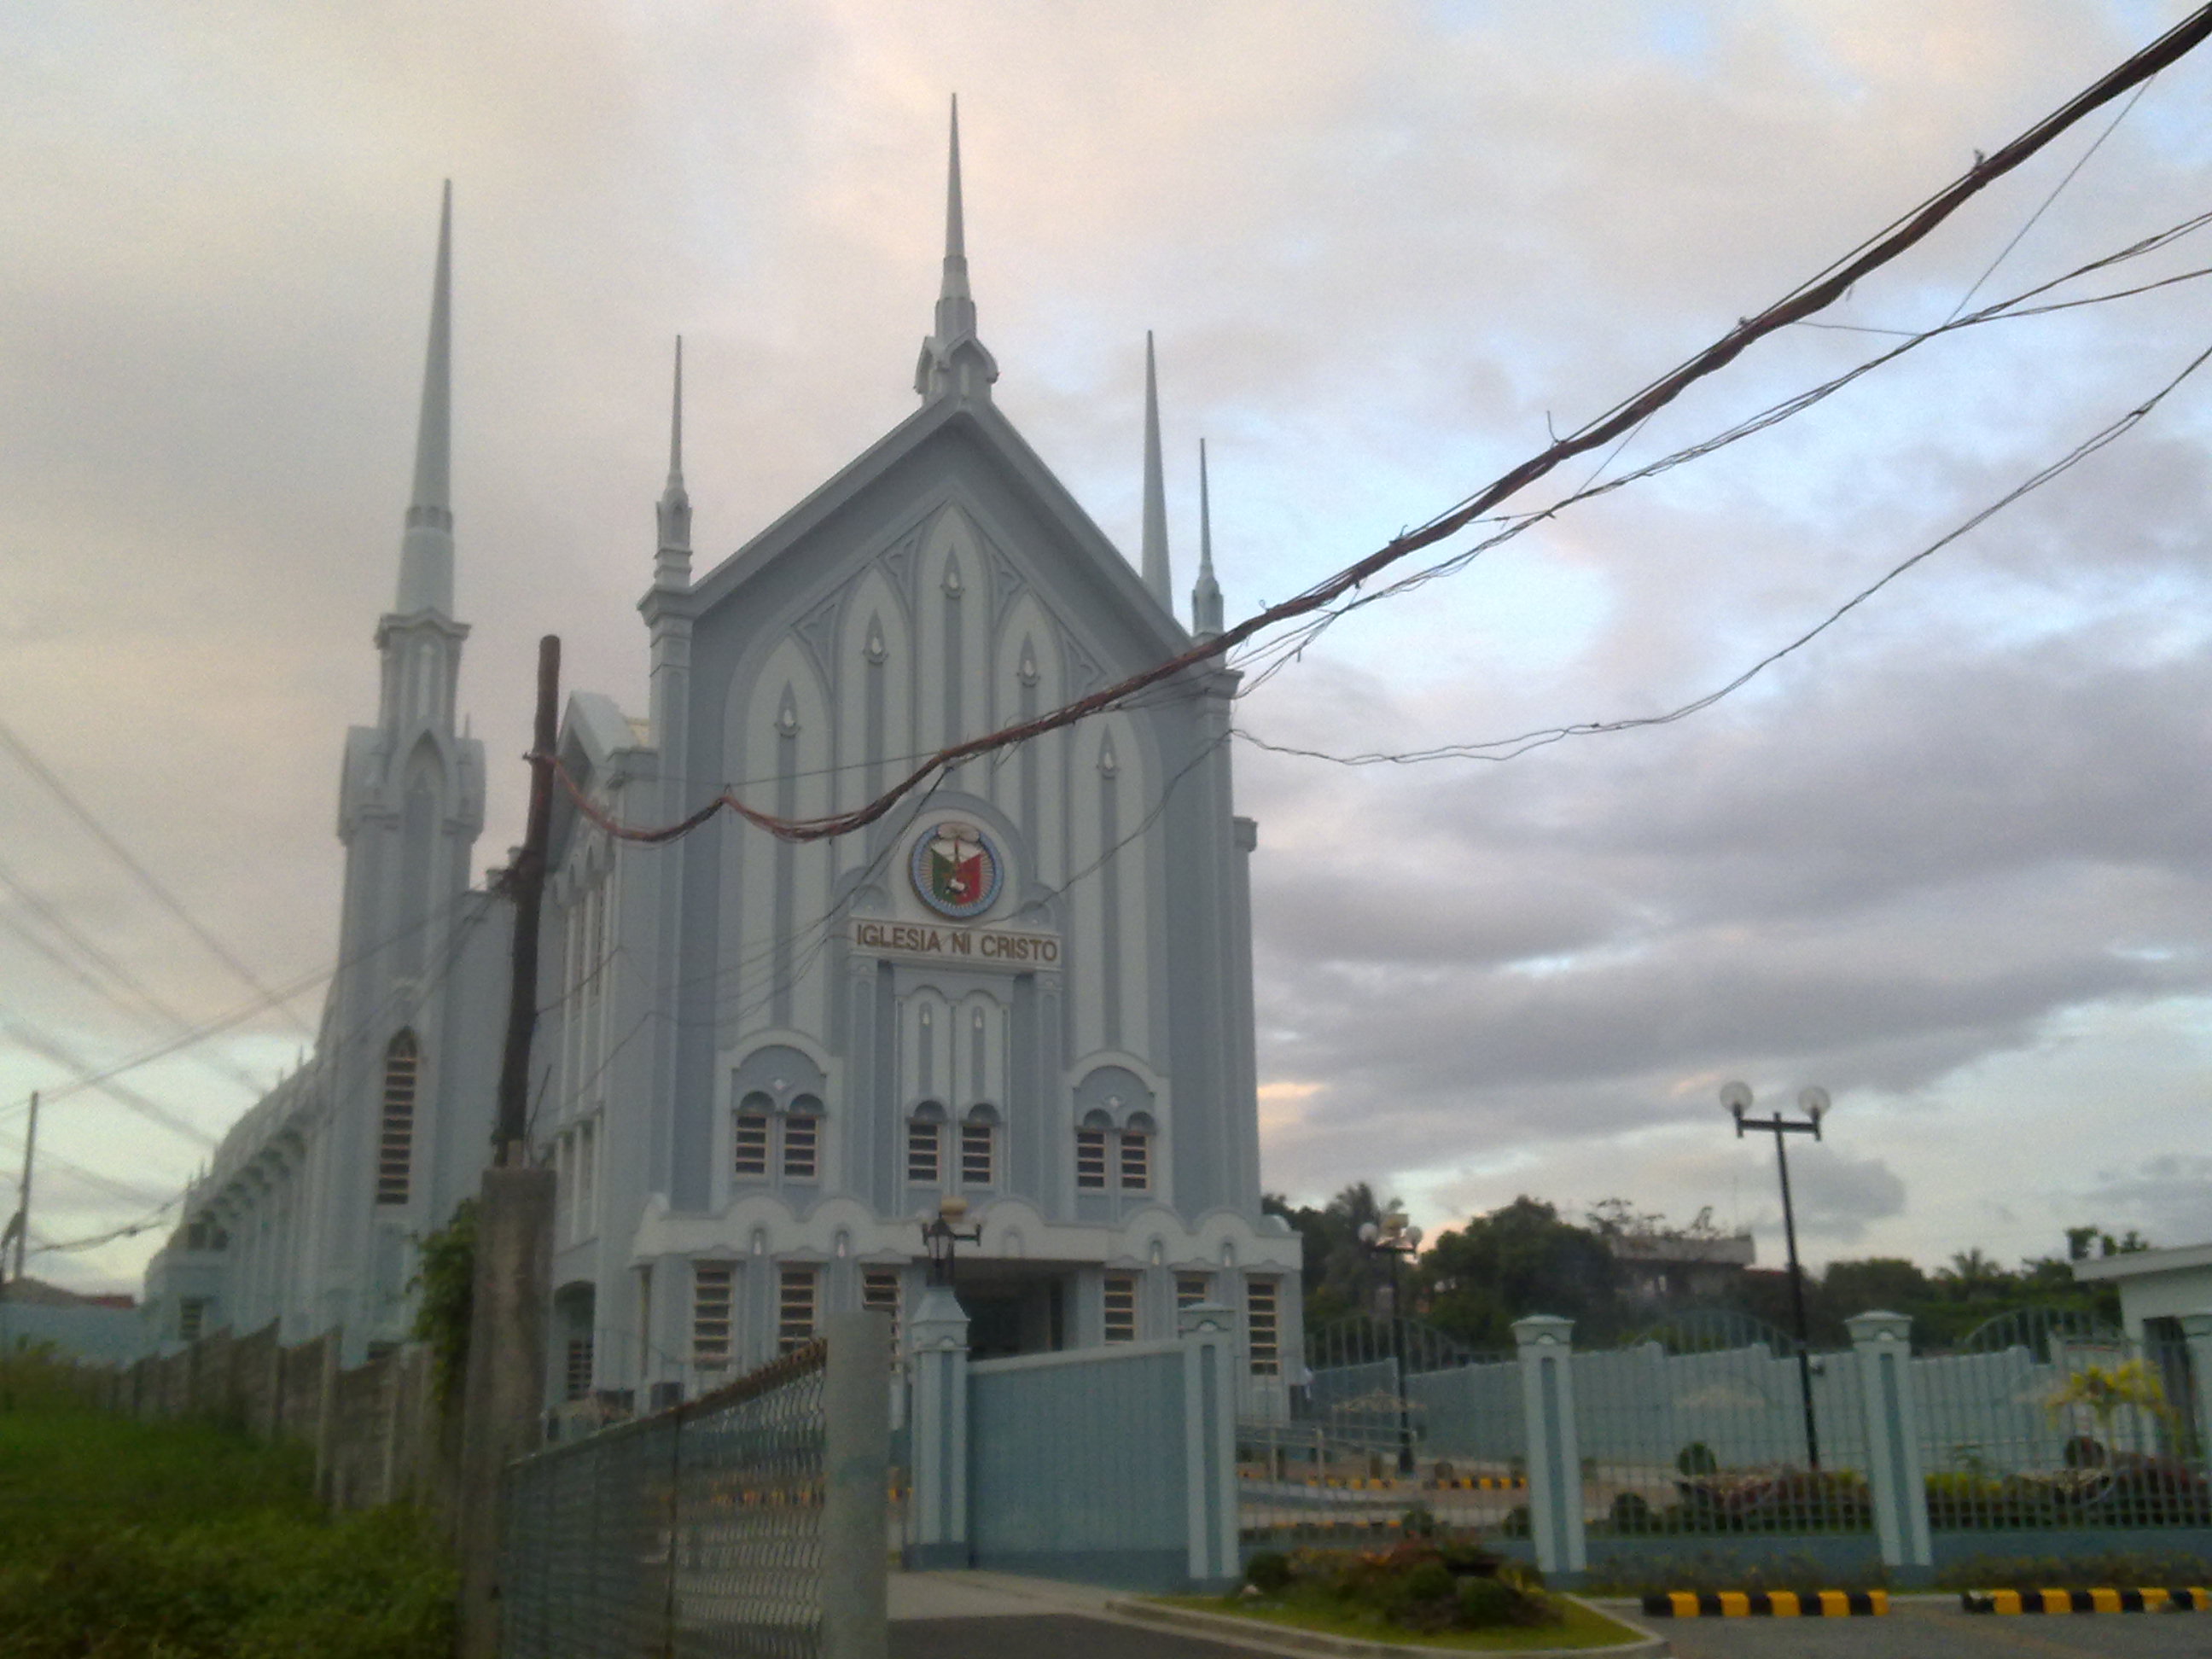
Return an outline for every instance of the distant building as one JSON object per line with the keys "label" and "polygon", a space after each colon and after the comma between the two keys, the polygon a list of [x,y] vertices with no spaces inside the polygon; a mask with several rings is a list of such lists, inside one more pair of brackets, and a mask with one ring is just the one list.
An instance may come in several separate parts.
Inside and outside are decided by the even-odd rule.
{"label": "distant building", "polygon": [[144,1322],[136,1302],[127,1295],[82,1296],[33,1278],[9,1281],[0,1304],[0,1353],[46,1347],[59,1357],[102,1364],[128,1363],[150,1350]]}
{"label": "distant building", "polygon": [[2077,1281],[2110,1284],[2119,1292],[2124,1325],[2131,1335],[2148,1340],[2179,1340],[2183,1334],[2179,1321],[2186,1314],[2212,1314],[2212,1243],[2172,1248],[2127,1251],[2069,1263]]}
{"label": "distant building", "polygon": [[[995,405],[964,256],[956,128],[940,294],[915,375],[921,406],[767,529],[695,580],[681,448],[681,387],[643,616],[650,694],[641,716],[586,690],[568,699],[544,919],[532,1134],[558,1176],[550,1395],[700,1385],[805,1340],[838,1308],[901,1308],[920,1291],[918,1218],[957,1193],[982,1238],[963,1250],[958,1287],[979,1356],[1169,1337],[1182,1304],[1225,1302],[1243,1313],[1255,1394],[1280,1395],[1282,1354],[1297,1352],[1299,1241],[1261,1205],[1248,869],[1257,829],[1233,809],[1229,720],[1238,676],[1215,665],[1189,670],[1136,702],[950,771],[859,834],[794,844],[726,813],[666,848],[624,842],[592,817],[641,827],[678,821],[727,786],[783,818],[850,811],[898,780],[915,757],[1040,714],[1177,654],[1223,623],[1205,526],[1188,627],[1176,616],[1149,349],[1141,557],[1118,552]],[[377,721],[348,734],[337,817],[347,854],[339,962],[315,1055],[231,1130],[145,1282],[161,1339],[281,1321],[286,1341],[340,1328],[347,1361],[407,1334],[417,1246],[475,1188],[486,1158],[507,992],[512,903],[467,879],[484,808],[485,757],[454,712],[465,624],[455,619],[448,439],[449,213],[441,228],[415,477],[393,607],[374,630],[384,665]]]}
{"label": "distant building", "polygon": [[1754,1260],[1754,1242],[1750,1234],[1711,1236],[1624,1232],[1605,1234],[1607,1244],[1620,1269],[1627,1294],[1634,1300],[1649,1303],[1717,1303],[1734,1300],[1745,1273]]}

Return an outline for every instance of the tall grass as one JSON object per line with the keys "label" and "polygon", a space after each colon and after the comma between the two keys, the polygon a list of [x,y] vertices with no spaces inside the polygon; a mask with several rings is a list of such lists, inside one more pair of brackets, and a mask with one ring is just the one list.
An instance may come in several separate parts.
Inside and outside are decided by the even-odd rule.
{"label": "tall grass", "polygon": [[326,1518],[312,1499],[310,1461],[298,1447],[263,1445],[204,1425],[131,1423],[77,1405],[35,1361],[15,1361],[0,1383],[13,1408],[0,1413],[0,1648],[13,1659],[258,1659],[313,1653],[320,1659],[441,1659],[452,1650],[454,1575],[424,1518],[401,1509]]}

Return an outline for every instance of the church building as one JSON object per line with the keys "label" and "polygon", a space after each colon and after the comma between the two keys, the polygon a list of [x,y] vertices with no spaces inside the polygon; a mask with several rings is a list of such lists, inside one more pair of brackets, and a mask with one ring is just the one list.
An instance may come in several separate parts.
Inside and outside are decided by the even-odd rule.
{"label": "church building", "polygon": [[[1249,872],[1257,833],[1231,802],[1231,671],[1194,667],[1127,705],[959,764],[852,835],[793,842],[726,811],[664,845],[608,834],[676,823],[725,789],[782,820],[860,807],[937,750],[1042,714],[1177,653],[1223,623],[1203,508],[1189,628],[1176,617],[1149,343],[1140,558],[1118,552],[998,409],[965,260],[956,117],[939,298],[914,374],[917,410],[729,557],[696,575],[682,461],[682,358],[644,621],[650,692],[641,716],[590,690],[568,697],[545,905],[532,1139],[558,1173],[549,1395],[648,1401],[696,1391],[808,1339],[840,1307],[908,1307],[921,1288],[921,1225],[956,1194],[981,1238],[960,1247],[957,1283],[978,1358],[1171,1336],[1178,1307],[1209,1300],[1239,1311],[1256,1410],[1279,1409],[1297,1341],[1298,1240],[1260,1206]],[[481,746],[457,732],[453,705],[465,625],[453,617],[453,518],[447,485],[451,210],[441,234],[416,469],[394,609],[377,627],[384,681],[378,722],[348,737],[338,815],[348,857],[339,962],[315,1055],[233,1129],[147,1279],[161,1338],[282,1321],[286,1341],[340,1327],[349,1358],[406,1336],[416,1244],[473,1190],[489,1153],[513,905],[467,881],[486,784]]]}

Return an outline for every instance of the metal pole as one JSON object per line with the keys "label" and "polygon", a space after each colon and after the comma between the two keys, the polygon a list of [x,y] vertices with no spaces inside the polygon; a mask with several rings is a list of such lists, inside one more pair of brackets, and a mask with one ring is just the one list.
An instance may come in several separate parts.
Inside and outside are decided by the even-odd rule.
{"label": "metal pole", "polygon": [[1390,1267],[1392,1339],[1396,1384],[1399,1438],[1398,1468],[1401,1474],[1411,1474],[1414,1468],[1407,1399],[1404,1340],[1404,1322],[1401,1304],[1401,1253],[1395,1247],[1389,1250]]}
{"label": "metal pole", "polygon": [[1802,1278],[1794,1225],[1794,1212],[1786,1155],[1786,1138],[1778,1115],[1773,1124],[1784,1208],[1793,1310],[1797,1344],[1797,1361],[1808,1468],[1817,1474],[1820,1465],[1809,1359],[1809,1340]]}

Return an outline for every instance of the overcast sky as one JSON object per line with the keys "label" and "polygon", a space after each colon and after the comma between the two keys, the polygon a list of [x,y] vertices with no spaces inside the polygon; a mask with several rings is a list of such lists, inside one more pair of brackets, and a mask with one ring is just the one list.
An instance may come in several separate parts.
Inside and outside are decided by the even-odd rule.
{"label": "overcast sky", "polygon": [[[494,764],[483,867],[519,836],[533,641],[561,634],[570,680],[639,708],[671,336],[687,337],[687,474],[711,562],[905,416],[939,252],[945,94],[962,94],[970,265],[1001,406],[1121,545],[1136,545],[1143,331],[1157,331],[1179,592],[1195,562],[1195,443],[1211,441],[1217,557],[1232,617],[1287,595],[1450,504],[1826,265],[2182,16],[2184,0],[1741,0],[1737,3],[1002,3],[160,5],[18,0],[0,28],[0,717],[264,983],[299,982],[331,966],[341,857],[332,829],[343,730],[375,711],[374,620],[391,601],[410,464],[440,179],[455,180],[457,604],[471,626],[462,693]],[[1685,1220],[1707,1205],[1781,1258],[1771,1150],[1733,1139],[1715,1094],[1733,1076],[1780,1104],[1815,1082],[1837,1097],[1828,1139],[1794,1159],[1811,1255],[2045,1254],[2089,1220],[2178,1244],[2212,1237],[2204,1115],[2212,1065],[2210,370],[2121,441],[1931,559],[1726,702],[1671,726],[1571,740],[1510,760],[1353,769],[1240,747],[1239,805],[1261,823],[1255,868],[1266,1182],[1305,1200],[1366,1177],[1437,1227],[1528,1192],[1575,1211],[1613,1194]],[[1771,433],[1570,511],[1448,579],[1350,616],[1240,704],[1239,724],[1273,744],[1392,752],[1665,710],[1711,690],[2145,398],[2212,342],[2212,287],[2162,293],[1946,336]],[[22,1100],[254,999],[14,761],[1,754],[0,1168],[20,1157]],[[1862,331],[1915,330],[2045,280],[2212,205],[2212,52],[2069,135],[1826,316]],[[173,1194],[205,1149],[118,1102],[77,1091],[46,1113],[36,1231],[66,1241],[130,1221]],[[1633,470],[1896,342],[1884,332],[1793,329],[1638,434],[1606,475]],[[295,1058],[303,1025],[269,1014],[128,1079],[147,1103],[216,1136]],[[33,1265],[73,1284],[133,1284],[154,1233]],[[2069,293],[2212,264],[2212,232]]]}

